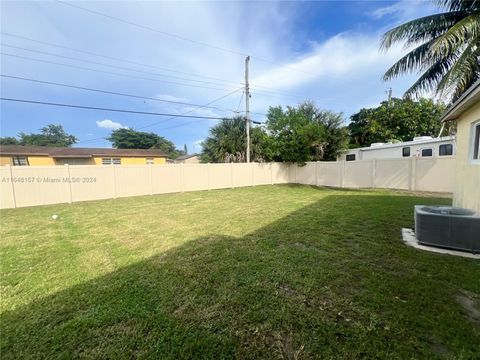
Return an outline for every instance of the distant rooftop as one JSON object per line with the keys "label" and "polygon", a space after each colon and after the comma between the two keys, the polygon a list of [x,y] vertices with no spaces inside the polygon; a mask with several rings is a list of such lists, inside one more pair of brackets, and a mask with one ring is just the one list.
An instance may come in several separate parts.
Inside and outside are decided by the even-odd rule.
{"label": "distant rooftop", "polygon": [[200,155],[198,154],[188,154],[186,155],[182,155],[175,159],[176,160],[184,160]]}
{"label": "distant rooftop", "polygon": [[157,149],[124,149],[102,148],[84,148],[62,147],[31,146],[13,145],[0,145],[0,155],[12,155],[49,156],[55,158],[78,157],[84,158],[98,156],[114,156],[137,157],[145,157],[149,156],[154,157],[164,157],[168,156],[162,151]]}

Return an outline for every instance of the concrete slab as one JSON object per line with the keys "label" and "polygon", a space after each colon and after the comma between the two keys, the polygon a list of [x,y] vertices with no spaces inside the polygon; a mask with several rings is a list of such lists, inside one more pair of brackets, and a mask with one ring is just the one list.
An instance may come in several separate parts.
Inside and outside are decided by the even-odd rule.
{"label": "concrete slab", "polygon": [[460,251],[445,249],[428,246],[423,245],[419,244],[415,236],[415,232],[411,229],[406,228],[402,228],[402,237],[404,242],[408,245],[421,250],[444,254],[455,256],[458,256],[480,260],[480,254],[476,254]]}

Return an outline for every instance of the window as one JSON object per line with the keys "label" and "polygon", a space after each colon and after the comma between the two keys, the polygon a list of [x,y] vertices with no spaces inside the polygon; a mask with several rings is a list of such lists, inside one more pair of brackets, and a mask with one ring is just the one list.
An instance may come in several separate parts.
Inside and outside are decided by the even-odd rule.
{"label": "window", "polygon": [[453,145],[451,144],[443,144],[439,146],[439,156],[444,156],[453,155]]}
{"label": "window", "polygon": [[410,157],[410,147],[406,147],[402,148],[402,156],[405,157]]}
{"label": "window", "polygon": [[354,154],[349,154],[347,155],[346,156],[346,161],[354,161],[356,159],[356,155]]}
{"label": "window", "polygon": [[12,157],[12,162],[14,166],[26,166],[28,165],[28,161],[26,156],[16,156]]}
{"label": "window", "polygon": [[109,165],[113,164],[114,165],[121,165],[121,159],[119,158],[102,158],[102,165]]}
{"label": "window", "polygon": [[422,149],[421,152],[421,156],[424,157],[429,157],[433,156],[433,149],[431,148],[425,148],[427,149]]}
{"label": "window", "polygon": [[472,133],[473,137],[472,152],[472,158],[475,162],[479,162],[480,160],[480,121],[473,125]]}
{"label": "window", "polygon": [[149,165],[153,165],[154,163],[154,159],[152,158],[146,158],[146,164]]}

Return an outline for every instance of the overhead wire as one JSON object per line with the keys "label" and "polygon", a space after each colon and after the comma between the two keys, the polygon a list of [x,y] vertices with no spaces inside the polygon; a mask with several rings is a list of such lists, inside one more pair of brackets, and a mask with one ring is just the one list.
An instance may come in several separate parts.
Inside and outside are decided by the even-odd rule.
{"label": "overhead wire", "polygon": [[120,73],[104,70],[95,69],[76,65],[60,63],[52,61],[39,59],[23,56],[1,52],[0,54],[5,56],[23,59],[33,61],[63,66],[78,69],[107,74],[126,77],[157,82],[182,86],[199,88],[223,91],[227,91],[232,88],[226,88],[210,87],[192,84],[188,84],[176,82],[165,80],[157,79],[142,77],[134,75]]}
{"label": "overhead wire", "polygon": [[[61,0],[56,0],[58,3],[99,16],[103,17],[132,26],[153,32],[161,34],[165,36],[207,47],[221,51],[245,57],[250,55],[249,54],[239,51],[192,39],[179,35],[164,31],[145,25],[126,20],[116,16],[111,15],[87,8]],[[269,63],[295,71],[311,75],[317,78],[319,75],[314,73],[298,69],[290,65],[285,65],[272,60],[261,57],[252,54],[251,57],[261,61]]]}

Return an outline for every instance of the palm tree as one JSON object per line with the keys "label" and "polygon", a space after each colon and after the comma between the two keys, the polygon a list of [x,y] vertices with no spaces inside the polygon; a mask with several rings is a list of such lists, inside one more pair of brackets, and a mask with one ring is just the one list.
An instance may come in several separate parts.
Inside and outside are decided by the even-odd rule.
{"label": "palm tree", "polygon": [[385,82],[403,74],[415,72],[420,74],[419,78],[405,93],[406,97],[417,97],[423,93],[432,91],[441,97],[455,100],[480,77],[480,0],[436,0],[438,4],[448,11],[413,20],[392,29],[383,35],[380,49],[387,50],[395,43],[404,42],[406,48],[415,47],[393,65],[382,77]]}

